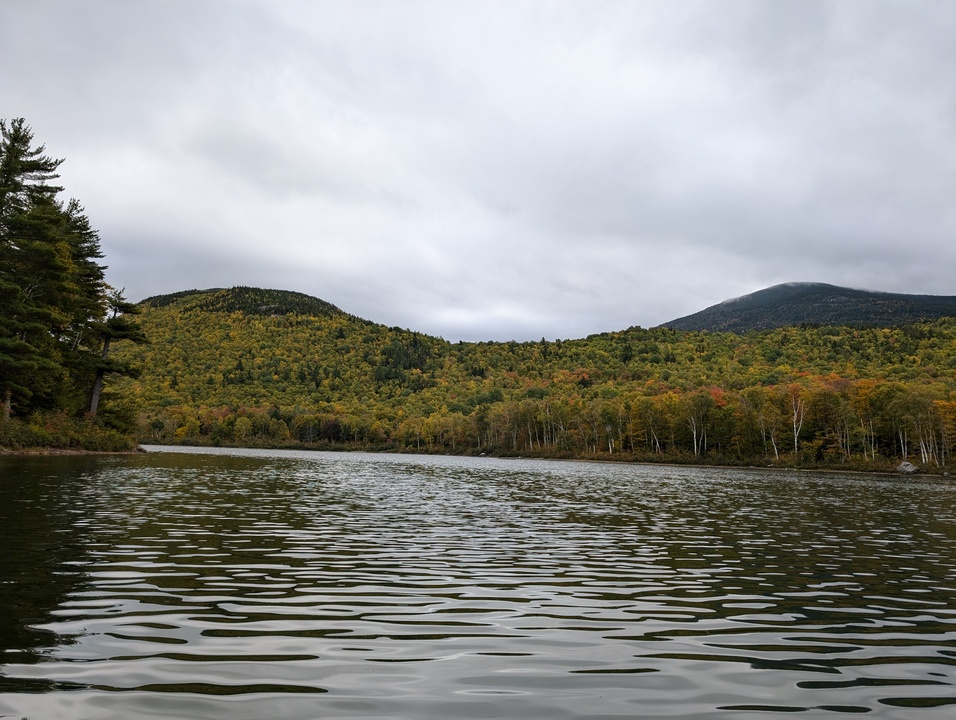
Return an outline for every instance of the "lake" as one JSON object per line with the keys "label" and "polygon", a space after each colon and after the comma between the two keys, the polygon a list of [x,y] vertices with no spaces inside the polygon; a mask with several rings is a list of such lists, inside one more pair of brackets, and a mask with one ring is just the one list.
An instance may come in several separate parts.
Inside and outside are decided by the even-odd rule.
{"label": "lake", "polygon": [[134,718],[286,719],[339,718],[709,718],[824,717],[863,714],[879,719],[956,717],[956,481],[947,477],[901,477],[504,459],[299,452],[152,448],[140,456],[0,457],[0,718],[127,720]]}

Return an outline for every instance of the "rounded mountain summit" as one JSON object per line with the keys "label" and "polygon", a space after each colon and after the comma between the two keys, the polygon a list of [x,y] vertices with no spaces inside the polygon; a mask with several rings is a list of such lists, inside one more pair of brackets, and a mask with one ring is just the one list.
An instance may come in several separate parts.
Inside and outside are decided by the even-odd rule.
{"label": "rounded mountain summit", "polygon": [[776,285],[747,295],[727,300],[693,314],[664,323],[659,326],[678,330],[744,333],[788,326],[811,325],[877,327],[891,327],[914,322],[956,316],[956,296],[941,296],[887,293],[846,288],[823,283],[795,282]]}

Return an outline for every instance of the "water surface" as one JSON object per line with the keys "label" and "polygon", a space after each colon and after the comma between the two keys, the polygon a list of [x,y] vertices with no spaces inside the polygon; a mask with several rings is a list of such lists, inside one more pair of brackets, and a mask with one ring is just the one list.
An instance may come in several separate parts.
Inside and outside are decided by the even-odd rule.
{"label": "water surface", "polygon": [[263,451],[177,451],[132,457],[0,458],[0,717],[121,719],[132,718],[747,718],[865,714],[875,719],[956,717],[956,484],[950,478],[914,478],[515,460]]}

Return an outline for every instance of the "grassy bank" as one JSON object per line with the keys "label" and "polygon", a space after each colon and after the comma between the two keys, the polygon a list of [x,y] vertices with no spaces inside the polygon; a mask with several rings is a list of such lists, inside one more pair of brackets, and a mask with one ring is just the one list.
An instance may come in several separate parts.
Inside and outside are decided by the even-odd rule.
{"label": "grassy bank", "polygon": [[0,420],[0,452],[130,452],[136,449],[137,443],[133,438],[116,430],[94,422],[70,417],[63,413],[35,413],[25,420],[18,419]]}

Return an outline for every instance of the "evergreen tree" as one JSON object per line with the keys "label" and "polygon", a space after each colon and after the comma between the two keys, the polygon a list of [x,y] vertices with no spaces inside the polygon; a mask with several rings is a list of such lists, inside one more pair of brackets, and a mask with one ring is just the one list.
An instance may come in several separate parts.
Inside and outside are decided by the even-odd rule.
{"label": "evergreen tree", "polygon": [[43,279],[55,266],[55,255],[51,258],[43,251],[48,246],[36,242],[38,234],[46,234],[41,216],[46,215],[61,188],[48,183],[58,177],[56,171],[62,161],[45,156],[44,147],[32,148],[32,132],[22,119],[15,119],[9,125],[0,119],[0,390],[3,394],[4,417],[9,417],[14,399],[24,403],[32,398],[41,380],[56,369],[50,348],[40,348],[47,340],[44,334],[49,322],[37,299],[42,293]]}
{"label": "evergreen tree", "polygon": [[96,326],[96,333],[100,340],[100,354],[96,365],[89,409],[90,416],[95,417],[98,411],[105,375],[110,374],[117,374],[134,377],[138,374],[128,362],[108,358],[112,342],[119,340],[127,340],[139,344],[144,344],[148,342],[139,323],[132,318],[141,312],[136,305],[127,301],[121,291],[114,291],[109,294],[109,316]]}
{"label": "evergreen tree", "polygon": [[52,201],[63,188],[48,182],[60,178],[56,171],[63,160],[45,156],[45,145],[32,149],[33,136],[32,129],[26,125],[22,117],[8,123],[0,118],[0,238],[6,234],[6,220],[17,213],[25,211],[42,199]]}
{"label": "evergreen tree", "polygon": [[24,314],[20,287],[0,277],[0,391],[2,395],[3,410],[2,415],[4,420],[8,420],[11,414],[14,397],[28,399],[33,395],[30,387],[31,377],[35,375],[41,363],[41,359],[35,347],[23,339],[25,327],[22,318]]}
{"label": "evergreen tree", "polygon": [[21,118],[8,123],[0,119],[0,394],[5,418],[13,412],[23,415],[37,408],[65,410],[77,413],[85,410],[92,391],[98,396],[104,374],[111,371],[102,369],[111,338],[131,336],[132,330],[112,328],[123,313],[111,304],[99,240],[80,203],[72,199],[65,204],[56,198],[63,188],[54,184],[61,161],[47,155],[43,146],[34,147],[33,131]]}

